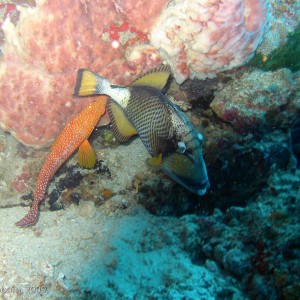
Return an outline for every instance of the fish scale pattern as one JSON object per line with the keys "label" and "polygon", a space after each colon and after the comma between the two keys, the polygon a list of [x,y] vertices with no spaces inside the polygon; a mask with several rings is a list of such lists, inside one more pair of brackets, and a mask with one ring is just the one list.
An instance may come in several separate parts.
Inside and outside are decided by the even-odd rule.
{"label": "fish scale pattern", "polygon": [[171,112],[157,96],[159,91],[141,86],[142,87],[131,87],[131,98],[126,109],[126,113],[128,118],[136,129],[147,150],[151,156],[155,156],[165,151],[168,141],[172,136]]}

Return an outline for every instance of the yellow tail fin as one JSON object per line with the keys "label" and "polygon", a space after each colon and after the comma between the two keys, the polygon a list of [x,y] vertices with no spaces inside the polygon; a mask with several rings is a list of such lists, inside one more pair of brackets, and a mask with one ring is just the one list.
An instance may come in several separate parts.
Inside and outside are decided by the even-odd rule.
{"label": "yellow tail fin", "polygon": [[77,73],[77,78],[75,87],[74,92],[74,96],[89,96],[97,94],[96,90],[97,78],[97,74],[90,71],[86,69],[79,69]]}

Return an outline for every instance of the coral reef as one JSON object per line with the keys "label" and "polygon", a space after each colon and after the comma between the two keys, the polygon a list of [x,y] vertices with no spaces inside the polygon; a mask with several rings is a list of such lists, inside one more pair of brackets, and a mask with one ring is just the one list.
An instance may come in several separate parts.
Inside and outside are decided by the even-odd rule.
{"label": "coral reef", "polygon": [[249,61],[248,65],[257,67],[261,68],[265,70],[276,70],[280,68],[288,68],[293,71],[296,71],[300,69],[300,63],[299,59],[300,55],[300,23],[294,32],[288,35],[286,43],[274,50],[266,56],[261,53],[259,53]]}
{"label": "coral reef", "polygon": [[[146,37],[161,10],[166,4],[165,0],[152,2],[142,0],[138,1],[102,1],[100,6],[98,1],[46,1],[38,0],[35,7],[17,7],[20,12],[19,20],[13,24],[8,17],[2,26],[5,34],[5,42],[2,48],[3,56],[0,65],[0,86],[1,90],[0,103],[0,125],[3,130],[11,132],[22,143],[36,148],[45,146],[51,142],[70,118],[80,111],[87,99],[72,99],[76,70],[80,67],[86,67],[100,72],[114,82],[121,84],[127,84],[140,73],[160,63],[160,59],[156,50],[150,46]],[[147,11],[147,19],[143,16]]]}
{"label": "coral reef", "polygon": [[[270,299],[299,300],[299,195],[299,170],[276,171],[269,177],[268,186],[250,203],[245,207],[231,207],[225,213],[215,208],[212,214],[200,212],[178,217],[154,216],[148,213],[139,205],[129,200],[132,195],[122,193],[113,197],[97,208],[92,201],[81,201],[71,205],[65,210],[44,213],[44,217],[37,227],[25,230],[14,227],[12,219],[21,217],[24,209],[14,207],[0,210],[3,228],[0,232],[1,245],[0,250],[2,278],[2,286],[0,294],[4,299],[17,298],[20,294],[29,299],[53,299],[57,298],[92,299],[248,299]],[[90,185],[90,191],[99,189]],[[26,288],[31,286],[32,292]]]}
{"label": "coral reef", "polygon": [[246,207],[268,184],[268,177],[276,170],[286,170],[293,159],[292,151],[290,143],[289,134],[276,130],[262,136],[251,134],[243,136],[233,132],[232,129],[223,126],[222,130],[215,125],[211,125],[206,130],[210,132],[215,131],[215,133],[210,135],[205,147],[204,148],[204,154],[207,164],[208,172],[210,176],[211,186],[206,195],[199,197],[187,193],[173,182],[165,178],[159,174],[139,178],[139,183],[137,188],[136,201],[141,204],[151,213],[155,215],[181,216],[190,213],[201,213],[205,211],[210,214],[216,208],[225,211],[233,206]]}
{"label": "coral reef", "polygon": [[269,0],[270,6],[270,12],[269,25],[270,29],[266,33],[262,42],[257,49],[258,57],[261,57],[264,61],[268,60],[270,53],[276,49],[282,47],[287,41],[288,35],[292,33],[299,24],[299,16],[300,2],[296,1],[284,0],[286,1]]}
{"label": "coral reef", "polygon": [[244,72],[240,77],[237,73],[234,79],[216,92],[215,97],[210,106],[217,115],[225,121],[231,123],[233,127],[241,132],[247,132],[255,130],[259,130],[263,131],[270,130],[275,127],[283,128],[291,125],[296,116],[296,112],[299,108],[299,97],[295,95],[298,88],[298,75],[293,73],[288,69],[281,69],[275,72],[266,72],[259,70]]}
{"label": "coral reef", "polygon": [[290,131],[291,139],[291,145],[293,153],[297,161],[297,166],[300,167],[300,114],[294,123]]}
{"label": "coral reef", "polygon": [[[0,217],[2,224],[0,235],[1,282],[0,299],[206,299],[300,300],[300,243],[299,226],[300,204],[300,143],[300,71],[285,68],[269,71],[245,66],[205,80],[187,80],[180,86],[173,81],[167,90],[168,97],[182,109],[195,127],[204,134],[203,154],[207,163],[211,186],[204,198],[195,196],[162,174],[149,169],[145,162],[148,154],[140,139],[133,139],[122,145],[114,139],[110,127],[95,130],[90,139],[99,159],[94,169],[79,168],[76,155],[63,165],[49,185],[46,201],[42,205],[43,217],[34,228],[18,229],[14,224],[28,209],[39,171],[49,150],[25,147],[8,133],[0,132]],[[4,94],[0,96],[0,117],[3,128],[6,118],[14,121],[11,131],[24,135],[28,132],[28,141],[37,148],[49,142],[63,123],[80,109],[82,103],[92,99],[72,100],[71,96],[75,70],[78,66],[99,68],[101,73],[120,84],[129,82],[142,69],[156,63],[157,53],[147,40],[153,20],[162,10],[154,3],[127,0],[101,1],[102,6],[97,7],[97,1],[39,1],[36,8],[20,8],[20,20],[5,23],[6,42],[2,47],[4,55],[0,64],[1,88]],[[269,59],[273,50],[284,45],[295,27],[296,11],[300,1],[287,0],[279,1],[269,0],[271,28],[257,52],[261,58],[265,55]],[[57,35],[49,35],[46,30],[50,25],[59,27]],[[173,9],[179,3],[187,2],[175,0],[168,5]],[[97,18],[100,10],[107,14],[105,19]],[[139,11],[150,12],[146,20]],[[69,20],[67,14],[74,15],[74,24]],[[211,3],[212,9],[217,0],[200,2]],[[7,2],[34,3],[20,0]],[[64,15],[65,8],[67,4],[70,11]]]}
{"label": "coral reef", "polygon": [[[111,136],[102,130],[95,131],[92,142],[100,160],[95,169],[87,170],[78,167],[76,157],[72,157],[61,169],[49,187],[49,202],[42,205],[43,217],[36,227],[21,231],[12,224],[24,214],[25,208],[15,206],[28,204],[33,194],[28,194],[34,187],[38,171],[47,152],[42,150],[33,150],[20,144],[8,134],[0,134],[0,169],[5,170],[9,165],[15,172],[0,172],[1,202],[0,216],[2,221],[0,256],[3,260],[1,267],[3,287],[0,294],[5,299],[20,293],[30,299],[38,299],[37,290],[41,299],[67,298],[82,299],[232,299],[271,299],[299,300],[299,173],[293,161],[288,127],[263,132],[254,128],[247,135],[240,133],[229,123],[217,117],[209,107],[214,92],[232,84],[242,77],[238,71],[235,78],[223,77],[212,80],[208,89],[203,92],[197,80],[189,81],[176,90],[173,85],[168,93],[180,94],[183,100],[191,99],[193,110],[186,113],[197,128],[203,126],[207,135],[204,150],[212,185],[208,194],[203,197],[196,197],[165,177],[147,170],[145,162],[148,153],[138,138],[125,145],[112,144]],[[293,85],[299,83],[295,73],[292,77]],[[27,286],[37,288],[29,295]],[[21,190],[16,191],[15,184],[20,181]],[[244,70],[243,74],[249,76],[249,70]],[[152,214],[146,211],[141,205],[145,206]],[[282,74],[291,74],[281,69]],[[263,71],[250,70],[254,73]],[[103,146],[106,140],[108,147]]]}
{"label": "coral reef", "polygon": [[261,41],[264,33],[267,27],[268,11],[267,1],[263,0],[245,1],[230,0],[226,1],[210,0],[200,1],[196,0],[192,1],[182,1],[176,0],[170,2],[167,9],[163,12],[151,33],[151,42],[156,47],[164,60],[171,66],[177,82],[181,83],[188,78],[192,78],[196,77],[202,79],[209,77],[215,76],[216,73],[234,68],[243,64],[252,57],[254,52]]}
{"label": "coral reef", "polygon": [[194,250],[190,248],[198,261],[213,260],[221,268],[235,277],[240,278],[245,290],[249,293],[250,299],[262,299],[266,297],[272,299],[298,299],[300,295],[299,284],[299,235],[297,229],[299,225],[298,215],[299,211],[299,171],[291,170],[287,172],[275,172],[269,178],[268,187],[257,197],[255,202],[250,203],[246,208],[232,207],[224,213],[216,209],[212,216],[200,216],[198,220],[201,241],[194,246]]}

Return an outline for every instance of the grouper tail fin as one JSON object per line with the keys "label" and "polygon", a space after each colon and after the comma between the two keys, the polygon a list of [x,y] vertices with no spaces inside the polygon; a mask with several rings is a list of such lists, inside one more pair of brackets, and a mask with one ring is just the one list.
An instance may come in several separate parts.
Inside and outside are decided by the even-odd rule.
{"label": "grouper tail fin", "polygon": [[104,78],[99,75],[98,74],[86,69],[79,69],[77,73],[77,78],[75,87],[74,92],[74,96],[90,96],[102,94],[106,94],[107,90],[110,89],[110,84],[108,80]]}

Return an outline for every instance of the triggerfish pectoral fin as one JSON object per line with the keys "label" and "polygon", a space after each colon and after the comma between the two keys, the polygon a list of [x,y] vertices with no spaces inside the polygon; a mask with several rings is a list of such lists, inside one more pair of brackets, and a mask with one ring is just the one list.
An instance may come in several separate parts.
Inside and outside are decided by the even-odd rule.
{"label": "triggerfish pectoral fin", "polygon": [[92,147],[88,141],[89,140],[85,140],[79,147],[78,154],[78,161],[81,166],[88,168],[93,168],[96,162],[96,156],[95,152]]}

